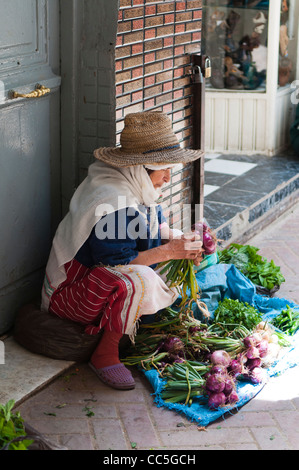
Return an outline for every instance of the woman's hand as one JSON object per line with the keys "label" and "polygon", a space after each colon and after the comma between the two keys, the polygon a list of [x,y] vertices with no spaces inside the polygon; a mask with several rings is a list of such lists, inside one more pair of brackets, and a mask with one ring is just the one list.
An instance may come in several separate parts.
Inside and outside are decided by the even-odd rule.
{"label": "woman's hand", "polygon": [[153,248],[143,252],[139,252],[138,256],[133,260],[132,260],[130,264],[137,264],[150,266],[161,262],[174,260],[175,259],[188,259],[193,260],[195,265],[198,266],[202,260],[202,242],[200,239],[199,235],[193,232],[189,235],[184,235],[180,238],[173,238],[168,242],[158,247]]}
{"label": "woman's hand", "polygon": [[170,240],[167,244],[163,245],[165,251],[165,255],[167,256],[166,260],[183,259],[190,259],[194,261],[194,264],[198,266],[202,260],[202,252],[203,254],[202,246],[202,242],[198,234],[193,233],[189,234],[184,234],[181,238],[177,238]]}

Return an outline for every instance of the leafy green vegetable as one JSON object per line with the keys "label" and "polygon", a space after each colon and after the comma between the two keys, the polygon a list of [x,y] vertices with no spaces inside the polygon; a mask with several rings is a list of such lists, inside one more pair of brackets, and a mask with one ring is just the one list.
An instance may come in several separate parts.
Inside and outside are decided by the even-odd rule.
{"label": "leafy green vegetable", "polygon": [[258,254],[259,248],[249,245],[231,244],[229,248],[218,252],[219,260],[220,263],[233,264],[256,285],[258,285],[270,290],[276,286],[280,286],[285,279],[281,272],[280,267],[275,265],[274,261],[272,259],[269,263],[267,259]]}
{"label": "leafy green vegetable", "polygon": [[287,304],[286,309],[282,310],[280,314],[274,318],[271,322],[273,325],[288,335],[291,336],[296,333],[296,332],[299,328],[299,311],[296,311],[293,309],[288,305]]}
{"label": "leafy green vegetable", "polygon": [[249,330],[253,329],[261,322],[262,318],[262,314],[254,307],[250,305],[246,302],[242,302],[238,300],[229,299],[225,299],[219,303],[217,309],[216,308],[213,323],[224,323],[228,330],[236,328],[236,325],[242,325]]}
{"label": "leafy green vegetable", "polygon": [[0,450],[6,449],[9,450],[27,450],[29,446],[34,442],[34,441],[26,439],[26,434],[23,420],[21,417],[19,412],[13,412],[12,410],[15,404],[14,400],[10,400],[4,405],[0,403]]}

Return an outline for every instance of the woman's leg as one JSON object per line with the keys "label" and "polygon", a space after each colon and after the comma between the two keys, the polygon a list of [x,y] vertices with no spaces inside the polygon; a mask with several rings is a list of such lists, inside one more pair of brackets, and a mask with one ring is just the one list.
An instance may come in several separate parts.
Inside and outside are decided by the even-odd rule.
{"label": "woman's leg", "polygon": [[142,315],[150,315],[172,304],[178,295],[169,290],[157,273],[147,266],[131,265],[112,268],[97,267],[90,270],[83,269],[79,263],[74,260],[69,264],[67,271],[67,281],[53,294],[50,305],[50,311],[60,316],[86,325],[85,331],[89,334],[96,334],[104,328],[104,334],[92,356],[90,364],[101,380],[115,388],[120,388],[124,389],[133,388],[134,382],[130,372],[120,363],[118,348],[121,337],[126,333],[133,340],[137,329],[138,321]]}
{"label": "woman's leg", "polygon": [[50,304],[50,311],[60,316],[86,325],[85,331],[90,334],[97,334],[100,330],[104,331],[99,343],[91,357],[89,365],[100,379],[104,383],[116,389],[127,390],[135,387],[135,382],[129,370],[119,361],[119,343],[125,328],[123,322],[127,317],[132,303],[131,298],[134,294],[134,290],[130,280],[121,274],[115,273],[104,268],[85,269],[76,261],[74,260],[66,266],[67,279],[52,296]]}
{"label": "woman's leg", "polygon": [[92,355],[90,360],[94,367],[98,369],[114,365],[120,363],[119,356],[119,344],[121,337],[122,339],[123,334],[108,330],[104,330],[103,334],[99,343]]}

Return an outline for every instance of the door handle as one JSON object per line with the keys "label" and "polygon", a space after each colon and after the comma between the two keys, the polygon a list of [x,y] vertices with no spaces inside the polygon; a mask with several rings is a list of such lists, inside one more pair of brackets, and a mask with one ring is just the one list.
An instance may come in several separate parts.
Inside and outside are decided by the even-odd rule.
{"label": "door handle", "polygon": [[25,98],[29,99],[38,98],[50,93],[51,92],[50,88],[45,87],[45,86],[37,84],[35,90],[31,91],[32,92],[22,94],[15,91],[14,90],[10,91],[10,98],[12,99],[21,98]]}

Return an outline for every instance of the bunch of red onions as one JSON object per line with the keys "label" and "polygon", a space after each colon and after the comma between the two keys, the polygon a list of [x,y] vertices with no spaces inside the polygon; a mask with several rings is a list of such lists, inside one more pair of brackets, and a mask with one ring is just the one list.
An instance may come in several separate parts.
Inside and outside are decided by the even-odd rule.
{"label": "bunch of red onions", "polygon": [[203,244],[204,255],[208,255],[212,254],[216,251],[217,245],[217,239],[215,235],[208,226],[208,225],[202,222],[197,222],[199,223],[194,224],[193,228],[201,237]]}
{"label": "bunch of red onions", "polygon": [[206,379],[205,390],[208,397],[208,407],[214,410],[222,406],[235,404],[239,398],[236,389],[236,381],[235,376],[231,374],[229,368],[232,361],[230,356],[225,350],[217,350],[212,353],[210,359],[212,366],[210,370],[205,377]]}
{"label": "bunch of red onions", "polygon": [[255,332],[243,339],[245,350],[238,357],[232,360],[228,369],[230,374],[240,379],[249,381],[254,384],[262,383],[265,379],[264,369],[262,369],[263,359],[267,356],[268,350],[268,341],[262,337],[263,336],[257,332]]}
{"label": "bunch of red onions", "polygon": [[257,331],[243,340],[246,351],[243,357],[243,364],[245,369],[245,373],[241,374],[243,378],[255,384],[261,383],[265,379],[264,372],[262,368],[262,360],[267,356],[268,350],[268,341],[261,336]]}
{"label": "bunch of red onions", "polygon": [[233,360],[227,351],[221,350],[216,350],[211,354],[210,359],[212,366],[209,372],[205,376],[206,380],[205,389],[208,396],[208,406],[212,409],[216,410],[220,406],[235,404],[238,400],[238,395],[236,389],[236,384],[238,379],[249,381],[254,384],[262,383],[265,379],[265,374],[262,368],[262,362],[268,351],[268,341],[264,339],[257,331],[244,339],[243,342],[246,350]]}

